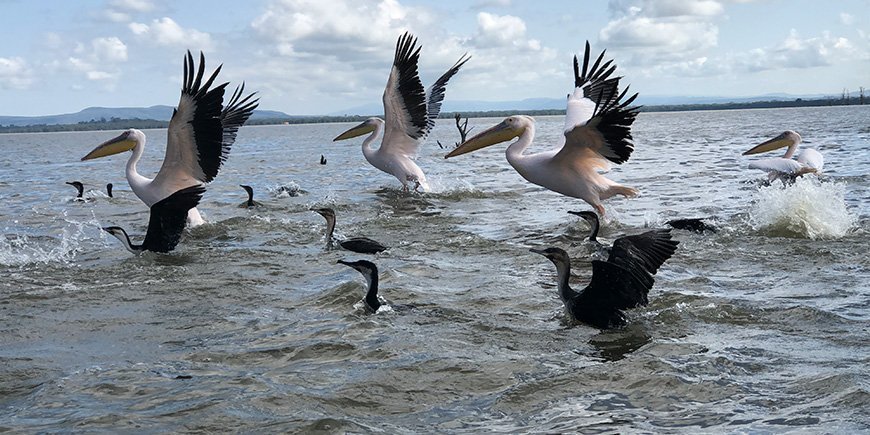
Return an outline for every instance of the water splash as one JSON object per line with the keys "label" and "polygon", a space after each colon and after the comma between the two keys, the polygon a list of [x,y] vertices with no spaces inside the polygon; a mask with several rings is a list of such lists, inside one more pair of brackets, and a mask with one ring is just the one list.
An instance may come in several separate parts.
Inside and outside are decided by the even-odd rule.
{"label": "water splash", "polygon": [[858,219],[846,208],[845,195],[845,183],[821,182],[815,177],[802,177],[784,188],[777,183],[759,189],[755,195],[749,217],[749,222],[755,230],[768,232],[774,235],[778,235],[819,239],[839,238],[845,236],[855,225]]}
{"label": "water splash", "polygon": [[99,222],[95,219],[83,222],[66,220],[67,225],[61,229],[60,237],[42,237],[33,239],[23,234],[9,234],[0,239],[0,266],[25,266],[35,264],[45,264],[54,263],[69,264],[75,257],[79,253],[85,249],[85,242],[93,239],[87,233],[95,228],[102,238]]}

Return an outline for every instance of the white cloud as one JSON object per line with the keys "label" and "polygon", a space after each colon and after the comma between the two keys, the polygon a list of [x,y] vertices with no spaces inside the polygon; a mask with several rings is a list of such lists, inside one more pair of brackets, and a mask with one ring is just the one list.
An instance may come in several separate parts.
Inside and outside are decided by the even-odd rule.
{"label": "white cloud", "polygon": [[522,43],[526,33],[526,26],[524,21],[517,17],[508,15],[500,16],[482,12],[477,15],[478,28],[479,32],[475,40],[477,46],[482,47],[486,46],[501,47],[518,43]]}
{"label": "white cloud", "polygon": [[156,8],[151,0],[112,0],[109,4],[114,8],[128,11],[143,12],[148,12]]}
{"label": "white cloud", "polygon": [[27,89],[34,81],[31,70],[28,66],[26,61],[18,57],[8,58],[0,57],[0,89]]}
{"label": "white cloud", "polygon": [[213,43],[210,34],[193,29],[187,29],[182,27],[172,19],[168,17],[152,20],[150,25],[142,23],[133,22],[128,24],[128,28],[138,37],[144,40],[151,41],[159,45],[166,46],[173,46],[190,48],[207,51],[213,49]]}
{"label": "white cloud", "polygon": [[68,58],[68,63],[74,70],[82,73],[88,80],[102,82],[112,87],[121,74],[119,64],[127,61],[128,57],[126,44],[117,37],[101,37],[91,40],[90,47],[78,43],[74,51],[74,55]]}
{"label": "white cloud", "polygon": [[850,25],[854,24],[855,20],[854,16],[848,13],[843,12],[841,13],[840,14],[840,19],[841,23],[847,26],[852,26]]}

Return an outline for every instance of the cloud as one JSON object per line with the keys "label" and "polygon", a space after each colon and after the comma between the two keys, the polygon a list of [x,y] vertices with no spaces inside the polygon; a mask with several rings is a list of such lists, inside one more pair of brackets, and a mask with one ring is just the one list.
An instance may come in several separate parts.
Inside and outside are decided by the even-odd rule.
{"label": "cloud", "polygon": [[34,82],[32,71],[25,60],[19,57],[7,58],[0,57],[0,89],[26,89]]}
{"label": "cloud", "polygon": [[90,81],[104,82],[111,88],[120,77],[121,73],[119,64],[128,61],[127,46],[117,37],[101,37],[91,40],[90,47],[78,43],[73,56],[68,57],[68,64],[72,69],[81,73]]}
{"label": "cloud", "polygon": [[142,12],[148,12],[155,9],[154,3],[149,0],[113,0],[109,2],[110,6],[114,8],[127,11]]}
{"label": "cloud", "polygon": [[128,23],[128,27],[132,33],[143,40],[150,41],[162,46],[191,47],[196,49],[205,51],[213,49],[213,43],[210,34],[193,29],[185,29],[172,19],[168,17],[152,20],[151,25],[135,22]]}
{"label": "cloud", "polygon": [[849,26],[853,25],[855,21],[855,17],[852,15],[848,13],[843,12],[841,13],[840,14],[840,19],[841,23],[847,26]]}
{"label": "cloud", "polygon": [[735,56],[734,64],[736,69],[751,72],[770,70],[796,68],[811,68],[831,65],[833,59],[853,53],[853,46],[848,39],[841,37],[835,37],[826,31],[820,37],[802,38],[796,30],[792,29],[784,41],[772,47],[758,48]]}

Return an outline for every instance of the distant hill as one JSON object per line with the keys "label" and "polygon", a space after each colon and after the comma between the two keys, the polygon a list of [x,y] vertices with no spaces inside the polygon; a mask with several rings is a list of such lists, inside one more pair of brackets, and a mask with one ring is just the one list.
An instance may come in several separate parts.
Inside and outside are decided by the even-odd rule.
{"label": "distant hill", "polygon": [[[147,107],[122,107],[118,108],[90,107],[75,113],[41,116],[26,117],[22,116],[0,116],[0,126],[55,125],[77,124],[83,122],[98,121],[102,119],[107,120],[114,118],[168,121],[171,117],[174,107],[162,105]],[[262,110],[255,110],[250,120],[265,119],[272,119],[276,120],[296,118],[280,111]]]}

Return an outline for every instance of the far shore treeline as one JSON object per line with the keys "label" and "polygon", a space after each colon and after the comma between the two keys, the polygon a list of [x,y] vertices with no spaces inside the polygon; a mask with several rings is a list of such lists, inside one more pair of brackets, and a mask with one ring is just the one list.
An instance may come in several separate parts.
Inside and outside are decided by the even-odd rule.
{"label": "far shore treeline", "polygon": [[[814,99],[805,99],[746,102],[666,105],[653,105],[640,107],[642,112],[661,112],[715,110],[803,107],[862,105],[867,103],[863,94],[859,97],[845,97]],[[22,126],[0,126],[0,133],[61,132],[72,131],[120,130],[130,128],[147,129],[168,127],[169,122],[150,119],[123,119],[114,117],[109,119],[103,118],[71,124],[41,124]],[[250,119],[245,125],[268,125],[346,122],[361,122],[370,116],[348,115],[346,116],[302,116]],[[466,118],[503,117],[518,114],[535,116],[564,115],[565,110],[499,110],[495,111],[475,111],[461,112],[461,116]],[[439,118],[454,118],[457,112],[442,112]]]}

